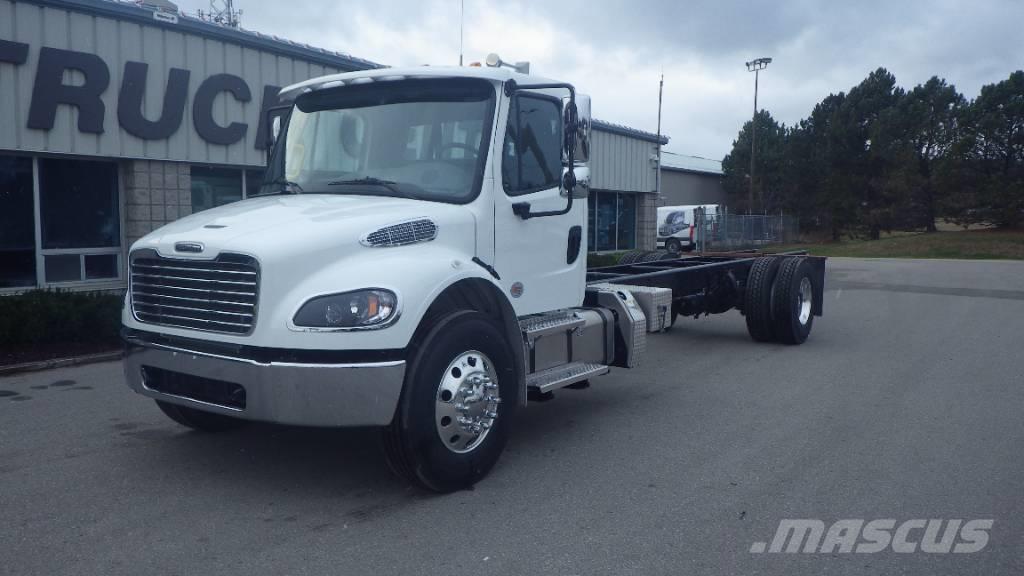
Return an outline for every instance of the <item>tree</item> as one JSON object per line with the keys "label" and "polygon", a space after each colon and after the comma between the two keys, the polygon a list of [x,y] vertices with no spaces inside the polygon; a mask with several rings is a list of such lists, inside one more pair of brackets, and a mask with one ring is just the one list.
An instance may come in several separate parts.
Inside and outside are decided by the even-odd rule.
{"label": "tree", "polygon": [[892,168],[899,160],[899,131],[894,128],[892,113],[904,94],[903,89],[898,87],[894,76],[883,68],[878,68],[859,84],[850,90],[840,109],[835,129],[846,159],[837,167],[842,183],[839,193],[856,200],[856,227],[864,232],[872,239],[878,239],[882,230],[890,231],[899,225],[905,200],[904,187],[891,179]]}
{"label": "tree", "polygon": [[900,168],[902,176],[909,185],[911,218],[910,224],[934,233],[941,202],[940,194],[942,190],[938,182],[938,165],[947,159],[959,136],[961,118],[966,101],[963,96],[944,80],[934,76],[924,84],[917,86],[904,97],[897,108],[897,113],[889,120],[897,124],[897,130],[901,131],[900,143],[909,149]]}
{"label": "tree", "polygon": [[782,166],[785,151],[786,129],[777,123],[768,111],[762,110],[756,114],[757,128],[757,143],[754,187],[755,191],[754,206],[750,206],[748,200],[750,169],[752,120],[745,123],[733,144],[732,151],[723,159],[722,166],[724,179],[723,184],[731,207],[737,211],[757,212],[778,210],[783,203],[782,192],[784,187]]}
{"label": "tree", "polygon": [[956,164],[945,168],[944,180],[950,196],[948,205],[956,221],[963,224],[985,222],[1006,228],[1019,227],[1024,221],[1024,71],[1016,71],[1000,83],[984,86],[979,96],[967,106],[962,116],[961,138],[954,148],[953,155]]}

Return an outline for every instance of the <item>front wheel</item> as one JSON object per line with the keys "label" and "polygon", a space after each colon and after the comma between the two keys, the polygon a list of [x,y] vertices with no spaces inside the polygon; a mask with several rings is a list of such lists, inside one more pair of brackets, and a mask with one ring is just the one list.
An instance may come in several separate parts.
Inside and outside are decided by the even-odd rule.
{"label": "front wheel", "polygon": [[667,251],[674,254],[678,254],[682,252],[682,246],[679,240],[675,238],[671,238],[667,240],[665,245]]}
{"label": "front wheel", "polygon": [[451,315],[435,324],[413,355],[407,370],[402,396],[394,421],[384,432],[385,453],[392,469],[401,476],[429,490],[445,493],[470,487],[485,476],[496,463],[507,441],[518,399],[518,387],[511,348],[496,323],[483,313],[465,311]]}

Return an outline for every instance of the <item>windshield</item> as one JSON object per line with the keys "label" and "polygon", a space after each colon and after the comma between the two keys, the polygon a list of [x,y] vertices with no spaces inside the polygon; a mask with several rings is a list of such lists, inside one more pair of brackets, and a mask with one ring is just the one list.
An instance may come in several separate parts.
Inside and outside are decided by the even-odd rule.
{"label": "windshield", "polygon": [[478,195],[492,127],[495,90],[489,82],[470,79],[422,79],[371,83],[312,92],[297,99],[262,193],[278,192],[383,195],[458,203],[469,202]]}

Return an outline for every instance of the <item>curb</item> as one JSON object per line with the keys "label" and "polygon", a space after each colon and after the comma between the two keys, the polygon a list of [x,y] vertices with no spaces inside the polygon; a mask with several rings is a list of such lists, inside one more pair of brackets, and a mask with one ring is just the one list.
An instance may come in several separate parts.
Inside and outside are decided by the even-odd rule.
{"label": "curb", "polygon": [[123,350],[114,351],[80,356],[17,364],[4,366],[0,366],[0,377],[12,375],[25,372],[30,372],[110,361],[118,360],[123,357]]}

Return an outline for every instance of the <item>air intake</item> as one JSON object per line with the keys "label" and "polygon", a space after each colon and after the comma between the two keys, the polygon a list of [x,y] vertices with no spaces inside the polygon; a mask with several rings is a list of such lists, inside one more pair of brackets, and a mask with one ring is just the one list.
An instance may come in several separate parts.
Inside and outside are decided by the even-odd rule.
{"label": "air intake", "polygon": [[361,244],[370,247],[389,247],[407,245],[422,242],[430,241],[436,238],[437,232],[437,225],[427,218],[420,218],[387,226],[367,234],[360,240]]}

